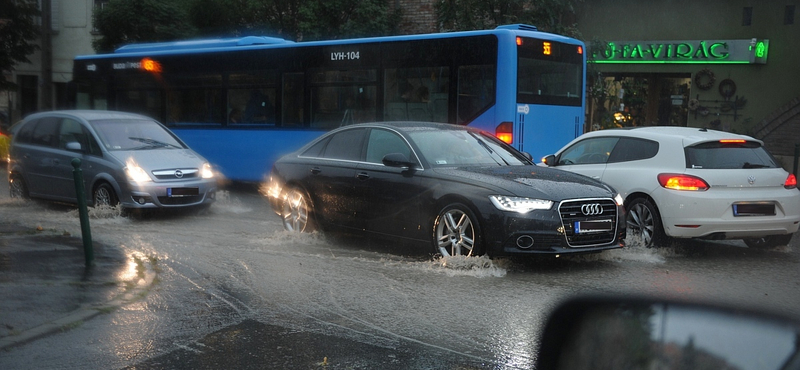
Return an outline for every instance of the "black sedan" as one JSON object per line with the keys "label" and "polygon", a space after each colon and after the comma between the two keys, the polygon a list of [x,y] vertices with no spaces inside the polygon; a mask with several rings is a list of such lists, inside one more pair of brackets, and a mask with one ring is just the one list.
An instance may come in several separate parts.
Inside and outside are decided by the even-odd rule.
{"label": "black sedan", "polygon": [[623,247],[625,234],[624,210],[619,195],[607,185],[581,175],[534,165],[526,154],[517,151],[486,132],[457,125],[411,122],[394,122],[346,126],[329,132],[295,152],[279,159],[273,166],[265,191],[273,208],[282,218],[284,227],[289,231],[306,232],[317,230],[352,230],[432,243],[432,252],[445,256],[462,255],[562,254],[594,252]]}

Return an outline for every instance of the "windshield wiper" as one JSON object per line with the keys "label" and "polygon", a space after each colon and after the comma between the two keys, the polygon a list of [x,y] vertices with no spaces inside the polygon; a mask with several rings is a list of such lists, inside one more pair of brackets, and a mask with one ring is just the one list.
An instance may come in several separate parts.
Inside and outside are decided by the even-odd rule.
{"label": "windshield wiper", "polygon": [[147,138],[135,137],[130,137],[127,139],[138,141],[147,144],[146,146],[138,147],[133,150],[152,148],[171,148],[169,147],[180,149],[180,147],[172,144],[166,143],[156,140]]}
{"label": "windshield wiper", "polygon": [[748,162],[745,162],[742,167],[743,169],[756,168],[766,168],[771,166],[760,164],[752,164]]}
{"label": "windshield wiper", "polygon": [[498,158],[503,161],[506,165],[510,165],[503,157],[498,154],[486,143],[478,136],[474,134],[470,133],[482,147],[486,149],[494,161],[499,165],[502,164],[496,159]]}

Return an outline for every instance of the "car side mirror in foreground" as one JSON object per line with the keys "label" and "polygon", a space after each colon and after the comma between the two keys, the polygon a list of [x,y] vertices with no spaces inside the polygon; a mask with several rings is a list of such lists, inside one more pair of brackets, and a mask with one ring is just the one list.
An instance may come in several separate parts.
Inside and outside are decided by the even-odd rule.
{"label": "car side mirror in foreground", "polygon": [[642,298],[623,298],[619,299],[590,297],[573,299],[564,303],[554,311],[544,328],[536,370],[565,369],[743,369],[800,369],[800,325],[797,321],[768,314],[703,304]]}
{"label": "car side mirror in foreground", "polygon": [[408,157],[403,154],[399,153],[389,153],[383,157],[382,162],[385,165],[391,167],[405,167],[412,168],[415,164],[414,162],[410,161]]}
{"label": "car side mirror in foreground", "polygon": [[556,162],[556,158],[555,155],[551,155],[548,155],[542,158],[542,163],[548,166],[555,166]]}

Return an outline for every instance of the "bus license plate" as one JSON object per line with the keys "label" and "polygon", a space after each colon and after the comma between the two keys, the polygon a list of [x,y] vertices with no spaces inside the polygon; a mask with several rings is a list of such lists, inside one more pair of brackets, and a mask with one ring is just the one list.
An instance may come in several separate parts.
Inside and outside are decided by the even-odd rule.
{"label": "bus license plate", "polygon": [[574,222],[574,229],[576,234],[589,233],[593,233],[606,232],[612,230],[613,223],[609,218],[604,220],[578,221]]}
{"label": "bus license plate", "polygon": [[198,196],[199,194],[199,188],[193,187],[195,188],[167,188],[167,196],[170,197]]}

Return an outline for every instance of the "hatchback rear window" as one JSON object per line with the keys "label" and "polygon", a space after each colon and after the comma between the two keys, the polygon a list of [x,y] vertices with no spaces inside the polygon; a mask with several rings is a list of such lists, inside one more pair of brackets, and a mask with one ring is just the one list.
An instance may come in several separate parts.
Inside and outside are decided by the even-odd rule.
{"label": "hatchback rear window", "polygon": [[776,162],[770,153],[757,142],[749,141],[738,143],[726,143],[718,142],[708,142],[685,148],[686,162],[688,168],[721,169],[764,168],[773,168],[778,167]]}

